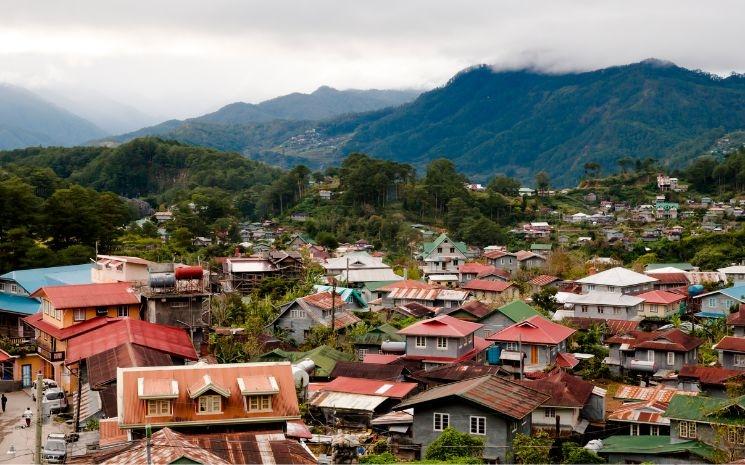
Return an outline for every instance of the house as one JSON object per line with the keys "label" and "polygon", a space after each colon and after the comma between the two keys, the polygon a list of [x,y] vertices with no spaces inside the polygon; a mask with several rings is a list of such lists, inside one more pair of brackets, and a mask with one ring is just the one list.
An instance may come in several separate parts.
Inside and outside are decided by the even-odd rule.
{"label": "house", "polygon": [[316,243],[311,237],[306,234],[299,233],[293,235],[290,241],[286,247],[290,250],[299,251],[309,246],[316,245]]}
{"label": "house", "polygon": [[346,377],[342,376],[320,386],[310,399],[309,404],[312,410],[321,413],[315,416],[323,418],[326,424],[355,429],[368,429],[373,416],[388,412],[403,400],[415,392],[417,388],[417,383]]}
{"label": "house", "polygon": [[726,281],[732,282],[736,284],[745,284],[745,265],[735,265],[717,269],[717,271],[724,276]]}
{"label": "house", "polygon": [[288,351],[281,349],[275,349],[259,356],[252,360],[254,362],[290,362],[294,364],[303,361],[313,361],[313,368],[310,374],[310,379],[329,379],[339,361],[344,361],[349,362],[354,361],[355,356],[335,349],[324,344],[309,351]]}
{"label": "house", "polygon": [[544,267],[548,259],[543,255],[528,251],[521,250],[515,253],[519,268],[528,270],[535,269],[540,269]]}
{"label": "house", "polygon": [[328,292],[335,291],[341,300],[348,304],[350,308],[356,311],[367,311],[367,302],[359,289],[326,285],[314,285],[313,290],[317,293]]}
{"label": "house", "polygon": [[470,294],[467,290],[444,289],[440,287],[430,284],[412,280],[406,280],[387,285],[378,289],[380,291],[389,291],[382,299],[383,306],[389,308],[396,307],[412,303],[416,303],[430,307],[440,307],[453,308],[458,306],[467,300]]}
{"label": "house", "polygon": [[511,301],[519,297],[519,289],[513,283],[509,282],[497,281],[478,279],[474,279],[463,285],[462,289],[467,290],[477,299],[489,302],[502,302]]}
{"label": "house", "polygon": [[593,291],[597,291],[612,292],[626,294],[634,294],[646,291],[652,289],[652,283],[658,281],[654,278],[622,267],[615,267],[575,281],[582,285],[582,292],[587,293]]}
{"label": "house", "polygon": [[39,299],[30,296],[41,287],[48,285],[85,284],[91,283],[91,270],[94,264],[85,264],[81,265],[75,265],[10,271],[0,275],[0,337],[5,337],[18,341],[34,338],[33,331],[23,324],[23,318],[38,312],[41,304]]}
{"label": "house", "polygon": [[334,331],[340,331],[356,324],[361,320],[353,314],[348,304],[342,300],[340,296],[332,292],[321,292],[296,299],[280,307],[279,314],[271,324],[275,331],[279,330],[286,331],[296,344],[302,344],[315,326],[323,326],[329,328],[333,325]]}
{"label": "house", "polygon": [[466,303],[460,307],[452,310],[445,310],[443,313],[462,320],[475,322],[483,325],[478,335],[484,337],[513,324],[539,314],[539,312],[522,301],[516,300],[495,309],[488,306],[478,301],[474,300]]}
{"label": "house", "polygon": [[498,269],[492,265],[488,265],[476,262],[461,263],[458,268],[459,282],[462,284],[471,280],[475,279],[481,275],[492,273]]}
{"label": "house", "polygon": [[724,336],[720,341],[715,344],[712,348],[717,350],[719,362],[722,367],[726,369],[739,370],[745,370],[745,337]]}
{"label": "house", "polygon": [[638,436],[614,435],[602,440],[602,444],[596,452],[609,463],[664,463],[687,464],[697,464],[715,461],[715,450],[699,441],[691,440],[673,441],[671,436]]}
{"label": "house", "polygon": [[367,353],[376,354],[383,352],[383,347],[386,342],[400,343],[402,349],[405,345],[405,338],[398,334],[398,329],[386,323],[378,326],[365,333],[356,337],[353,342],[356,354],[361,361]]}
{"label": "house", "polygon": [[148,271],[148,267],[154,262],[137,257],[113,255],[102,255],[100,254],[96,256],[96,260],[91,271],[91,280],[95,283],[106,283],[127,282],[141,284],[146,284],[149,276]]}
{"label": "house", "polygon": [[626,385],[619,385],[613,397],[625,403],[610,412],[607,419],[611,427],[617,431],[628,428],[628,434],[634,436],[646,435],[653,436],[670,436],[670,424],[669,419],[663,416],[670,400],[675,394],[692,395],[697,395],[697,392],[687,392],[659,385],[655,387],[642,387]]}
{"label": "house", "polygon": [[44,286],[31,295],[41,300],[41,311],[23,320],[36,330],[37,351],[44,361],[43,370],[45,377],[53,379],[65,390],[69,392],[76,387],[74,378],[68,369],[63,365],[66,355],[68,340],[75,336],[112,322],[114,318],[125,318],[140,319],[140,299],[129,283],[98,283],[61,286]]}
{"label": "house", "polygon": [[692,298],[700,302],[701,313],[705,316],[726,317],[734,307],[745,303],[745,284],[742,284],[698,295]]}
{"label": "house", "polygon": [[318,194],[322,201],[323,200],[327,200],[325,201],[331,200],[332,196],[332,191],[326,190],[319,190]]}
{"label": "house", "polygon": [[485,253],[484,256],[488,264],[507,271],[511,274],[515,273],[519,267],[519,263],[516,254],[508,252],[505,250],[494,250]]}
{"label": "house", "polygon": [[479,358],[488,345],[482,338],[475,336],[476,332],[482,328],[481,324],[465,321],[446,315],[439,315],[433,318],[416,322],[398,331],[398,334],[406,337],[406,348],[405,359],[419,362],[427,369],[437,367],[443,364],[452,363]]}
{"label": "house", "polygon": [[423,270],[425,275],[434,274],[457,274],[459,265],[466,262],[468,249],[465,243],[451,240],[447,235],[443,233],[432,242],[425,242],[422,246],[422,250],[418,256],[419,259],[425,263]]}
{"label": "house", "polygon": [[591,291],[585,294],[567,294],[564,299],[564,307],[574,313],[569,316],[600,319],[632,320],[639,319],[638,313],[644,300],[637,296],[605,291]]}
{"label": "house", "polygon": [[369,282],[379,282],[384,281],[391,282],[404,280],[404,278],[394,273],[390,266],[384,263],[382,257],[377,256],[373,256],[368,253],[364,252],[352,252],[340,257],[330,258],[321,264],[324,268],[327,276],[334,277],[340,282],[352,287],[362,287]]}
{"label": "house", "polygon": [[306,212],[293,212],[291,215],[291,220],[299,222],[304,222],[310,219],[310,214]]}
{"label": "house", "polygon": [[607,339],[606,343],[609,347],[609,355],[604,361],[614,373],[629,371],[650,375],[660,370],[678,371],[684,364],[695,364],[697,360],[697,348],[703,344],[703,340],[687,334],[676,328],[648,332],[638,331],[630,331],[624,334],[618,334]]}
{"label": "house", "polygon": [[290,280],[298,279],[303,269],[302,256],[297,252],[271,251],[266,253],[259,254],[248,257],[227,257],[223,262],[223,270],[224,278],[221,282],[224,292],[237,292],[243,294],[249,294],[260,285],[267,278],[280,278]]}
{"label": "house", "polygon": [[525,196],[530,197],[534,195],[535,195],[535,190],[531,188],[526,187],[522,187],[518,189],[518,192],[519,196],[523,197]]}
{"label": "house", "polygon": [[550,321],[539,315],[536,315],[501,330],[487,337],[487,341],[493,342],[501,348],[500,357],[503,368],[514,373],[518,373],[541,371],[555,364],[557,355],[561,352],[566,352],[569,337],[574,334],[575,330]]}
{"label": "house", "polygon": [[686,288],[689,286],[689,281],[686,272],[681,271],[677,272],[661,272],[654,270],[645,272],[644,273],[657,279],[653,286],[655,290],[672,290]]}
{"label": "house", "polygon": [[679,204],[674,202],[670,202],[658,201],[655,205],[655,218],[659,220],[677,219],[678,216]]}
{"label": "house", "polygon": [[635,295],[644,300],[639,309],[638,315],[648,318],[668,318],[676,314],[680,315],[685,312],[685,304],[686,296],[676,293],[660,290],[654,290]]}
{"label": "house", "polygon": [[483,458],[486,460],[507,463],[513,438],[517,433],[530,434],[532,426],[531,415],[534,410],[550,399],[548,395],[495,375],[486,375],[432,388],[413,396],[398,405],[397,410],[414,408],[413,441],[425,449],[448,427],[483,438],[484,442]]}
{"label": "house", "polygon": [[678,387],[685,391],[696,392],[700,392],[712,397],[727,397],[727,383],[743,376],[743,371],[712,366],[692,365],[683,365],[678,374]]}
{"label": "house", "polygon": [[259,427],[283,431],[287,429],[287,423],[299,420],[300,414],[294,379],[290,363],[284,362],[209,365],[201,364],[181,366],[117,368],[117,383],[118,428],[130,431],[131,438],[144,436],[146,426],[197,429],[201,432],[226,432]]}
{"label": "house", "polygon": [[519,382],[525,386],[550,396],[548,400],[532,412],[532,426],[533,432],[544,431],[553,437],[558,423],[561,436],[583,434],[590,422],[602,422],[605,418],[605,390],[599,388],[577,376],[572,375],[562,370],[555,370],[547,376],[536,380],[526,380]]}
{"label": "house", "polygon": [[540,254],[546,256],[550,255],[552,248],[552,244],[548,243],[533,243],[530,247],[530,252]]}
{"label": "house", "polygon": [[742,446],[745,442],[745,428],[742,423],[743,413],[745,413],[745,396],[730,398],[717,398],[702,396],[688,396],[676,395],[671,400],[665,415],[670,421],[670,437],[672,442],[691,440],[700,442],[716,449],[721,457],[720,461],[728,463],[735,460],[742,459],[745,455],[745,450]]}
{"label": "house", "polygon": [[562,279],[556,276],[542,274],[535,277],[528,281],[528,283],[531,287],[532,293],[536,293],[545,287],[549,286],[558,287],[559,284],[563,282]]}
{"label": "house", "polygon": [[735,337],[745,337],[745,305],[741,304],[737,312],[731,313],[727,316],[726,322],[727,326],[731,329]]}

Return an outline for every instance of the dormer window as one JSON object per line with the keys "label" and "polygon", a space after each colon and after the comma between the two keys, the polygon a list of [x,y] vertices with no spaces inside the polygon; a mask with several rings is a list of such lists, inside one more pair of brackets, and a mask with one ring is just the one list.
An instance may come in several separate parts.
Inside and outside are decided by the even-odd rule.
{"label": "dormer window", "polygon": [[210,374],[205,374],[199,382],[189,387],[188,392],[190,399],[196,399],[196,410],[198,414],[214,414],[221,413],[222,397],[226,398],[230,398],[230,389],[220,385],[212,380]]}
{"label": "dormer window", "polygon": [[261,412],[272,412],[272,400],[275,395],[279,393],[279,387],[275,378],[271,376],[258,375],[258,376],[241,377],[237,379],[237,383],[242,396],[244,396],[245,406],[246,411],[250,413]]}
{"label": "dormer window", "polygon": [[221,400],[222,400],[220,395],[203,395],[198,398],[198,402],[197,413],[221,413]]}
{"label": "dormer window", "polygon": [[147,416],[171,416],[172,412],[171,401],[169,400],[147,400]]}
{"label": "dormer window", "polygon": [[253,395],[247,397],[247,407],[249,412],[266,412],[272,410],[272,404],[270,395]]}
{"label": "dormer window", "polygon": [[178,381],[170,379],[152,379],[138,378],[138,398],[146,401],[147,416],[172,416],[172,401],[178,398],[179,389],[178,388]]}

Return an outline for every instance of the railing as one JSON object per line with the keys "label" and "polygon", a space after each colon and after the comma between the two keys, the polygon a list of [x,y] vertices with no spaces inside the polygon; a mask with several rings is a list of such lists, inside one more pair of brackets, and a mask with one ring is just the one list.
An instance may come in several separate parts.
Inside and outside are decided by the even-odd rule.
{"label": "railing", "polygon": [[65,351],[51,351],[40,346],[37,349],[37,353],[42,357],[51,362],[65,361]]}

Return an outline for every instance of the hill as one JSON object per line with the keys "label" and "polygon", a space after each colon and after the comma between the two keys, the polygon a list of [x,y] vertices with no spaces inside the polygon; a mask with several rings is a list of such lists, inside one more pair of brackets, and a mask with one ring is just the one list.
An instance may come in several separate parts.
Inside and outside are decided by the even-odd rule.
{"label": "hill", "polygon": [[745,76],[734,75],[725,79],[653,60],[640,63],[574,74],[548,74],[527,70],[497,72],[486,66],[475,67],[460,73],[443,87],[432,91],[378,119],[359,126],[342,149],[345,153],[359,151],[376,156],[421,166],[433,159],[444,156],[453,160],[461,171],[481,180],[497,171],[529,181],[537,171],[547,170],[556,185],[573,185],[581,175],[586,162],[598,162],[605,172],[616,170],[617,159],[626,156],[637,158],[651,157],[673,165],[681,165],[703,151],[726,132],[745,128]]}
{"label": "hill", "polygon": [[57,106],[29,91],[19,87],[0,84],[0,149],[10,149],[31,146],[48,146],[59,145],[68,146],[82,143],[95,138],[99,138],[105,135],[104,131],[97,127],[92,123]]}

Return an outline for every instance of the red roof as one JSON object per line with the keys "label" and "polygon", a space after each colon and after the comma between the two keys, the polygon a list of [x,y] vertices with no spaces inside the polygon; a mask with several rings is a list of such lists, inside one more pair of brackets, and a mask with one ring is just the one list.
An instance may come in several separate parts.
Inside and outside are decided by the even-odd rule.
{"label": "red roof", "polygon": [[689,281],[685,273],[681,272],[682,273],[648,273],[648,275],[658,280],[657,284],[671,284],[688,285]]}
{"label": "red roof", "polygon": [[23,319],[27,324],[53,337],[58,340],[65,340],[103,326],[117,320],[107,317],[97,317],[80,322],[65,328],[59,328],[43,320],[43,314],[40,312]]}
{"label": "red roof", "polygon": [[563,319],[580,329],[586,330],[597,325],[605,325],[605,332],[610,335],[623,334],[637,329],[639,325],[640,321],[628,320],[608,319],[604,320],[586,317],[573,317],[567,317]]}
{"label": "red roof", "polygon": [[44,286],[33,293],[31,297],[43,297],[50,301],[54,308],[59,309],[98,307],[139,304],[141,299],[135,292],[130,283],[95,283],[91,284],[65,285],[59,286]]}
{"label": "red roof", "polygon": [[541,287],[545,286],[560,280],[560,278],[556,276],[548,275],[540,275],[536,277],[529,281],[529,284],[535,285]]}
{"label": "red roof", "polygon": [[567,407],[582,408],[587,402],[595,386],[579,377],[567,373],[560,370],[538,380],[531,380],[521,381],[521,384],[552,397],[542,405],[553,407]]}
{"label": "red roof", "polygon": [[497,292],[502,292],[509,288],[513,284],[509,282],[499,281],[486,280],[482,279],[474,279],[462,286],[462,289],[478,291]]}
{"label": "red roof", "polygon": [[685,300],[685,296],[679,294],[666,291],[662,290],[655,290],[635,295],[636,297],[643,298],[646,303],[657,304],[664,304],[664,305],[676,303]]}
{"label": "red roof", "polygon": [[579,360],[572,354],[568,353],[558,353],[556,359],[556,364],[561,368],[573,368],[579,364]]}
{"label": "red roof", "polygon": [[677,328],[647,332],[634,330],[623,334],[619,334],[607,339],[606,343],[611,344],[627,344],[630,350],[638,348],[645,349],[684,352],[689,351],[699,346],[704,342],[700,339],[689,335]]}
{"label": "red roof", "polygon": [[409,326],[398,331],[398,334],[417,336],[432,336],[455,337],[464,337],[482,328],[482,324],[465,321],[446,315],[441,315],[433,318],[417,322]]}
{"label": "red roof", "polygon": [[392,381],[345,377],[337,377],[337,378],[321,387],[320,391],[326,391],[381,396],[402,399],[411,393],[417,387],[416,383]]}
{"label": "red roof", "polygon": [[8,353],[1,349],[0,350],[0,363],[5,362],[12,359],[14,358]]}
{"label": "red roof", "polygon": [[485,304],[476,300],[472,300],[465,303],[459,307],[443,309],[442,311],[446,314],[450,315],[459,311],[465,312],[477,319],[480,319],[492,313],[494,310]]}
{"label": "red roof", "polygon": [[745,304],[740,304],[738,312],[731,313],[727,317],[727,324],[735,326],[745,326]]}
{"label": "red roof", "polygon": [[408,279],[406,280],[398,281],[388,284],[377,289],[377,291],[389,292],[395,289],[433,289],[437,287],[421,281],[414,280]]}
{"label": "red roof", "polygon": [[87,332],[69,340],[66,355],[66,363],[70,364],[127,343],[131,343],[150,348],[191,360],[197,360],[197,354],[186,331],[180,328],[152,323],[146,321],[124,318],[115,319],[113,323]]}
{"label": "red roof", "polygon": [[492,251],[484,253],[484,257],[488,258],[489,259],[495,259],[510,255],[514,256],[516,255],[505,251],[497,250],[496,251]]}
{"label": "red roof", "polygon": [[478,280],[479,279],[491,276],[497,276],[506,280],[508,280],[512,277],[509,271],[505,269],[496,267],[492,267],[492,269],[487,271],[482,272],[477,275]]}
{"label": "red roof", "polygon": [[402,355],[392,354],[365,354],[363,358],[363,363],[370,364],[389,364],[399,359]]}
{"label": "red roof", "polygon": [[517,252],[516,251],[515,256],[516,256],[518,261],[521,261],[535,257],[539,258],[545,261],[546,259],[545,257],[536,253],[528,251],[521,250]]}
{"label": "red roof", "polygon": [[490,265],[486,265],[481,263],[475,262],[460,264],[457,270],[461,273],[476,274],[493,271],[495,267]]}
{"label": "red roof", "polygon": [[745,374],[745,372],[738,370],[727,369],[719,367],[704,366],[698,365],[684,365],[679,372],[679,377],[698,379],[701,384],[716,385],[724,386],[725,382],[730,379]]}
{"label": "red roof", "polygon": [[503,329],[487,337],[488,341],[511,342],[520,342],[524,343],[552,345],[557,344],[565,340],[575,332],[575,330],[548,320],[540,315],[535,315],[523,321]]}
{"label": "red roof", "polygon": [[720,350],[737,352],[741,352],[745,353],[745,338],[736,337],[730,336],[724,336],[718,343],[713,346],[714,349]]}

